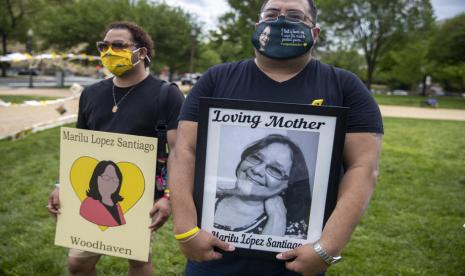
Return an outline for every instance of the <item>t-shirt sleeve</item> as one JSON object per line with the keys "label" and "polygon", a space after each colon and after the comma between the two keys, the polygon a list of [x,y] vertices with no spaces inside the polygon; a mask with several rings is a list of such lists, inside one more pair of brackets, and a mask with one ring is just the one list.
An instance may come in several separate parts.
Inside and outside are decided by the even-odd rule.
{"label": "t-shirt sleeve", "polygon": [[359,78],[351,72],[344,71],[344,76],[342,80],[343,95],[344,106],[349,107],[349,110],[346,123],[346,132],[349,133],[365,132],[380,133],[384,133],[382,118],[379,107],[371,93]]}
{"label": "t-shirt sleeve", "polygon": [[213,76],[212,69],[207,70],[202,76],[194,86],[191,91],[186,98],[186,100],[182,108],[179,118],[180,121],[183,120],[198,122],[199,112],[199,105],[200,97],[208,97],[212,95],[212,91],[214,87],[213,80]]}
{"label": "t-shirt sleeve", "polygon": [[178,117],[182,106],[184,102],[185,98],[183,94],[176,85],[171,85],[168,92],[168,98],[167,103],[170,109],[169,110],[167,116],[167,130],[169,130],[176,129],[178,124]]}
{"label": "t-shirt sleeve", "polygon": [[87,118],[85,114],[85,109],[86,103],[85,105],[86,100],[85,100],[87,93],[87,88],[85,88],[82,92],[80,97],[79,100],[79,105],[78,116],[76,126],[76,128],[85,129],[89,129],[88,125],[87,124]]}

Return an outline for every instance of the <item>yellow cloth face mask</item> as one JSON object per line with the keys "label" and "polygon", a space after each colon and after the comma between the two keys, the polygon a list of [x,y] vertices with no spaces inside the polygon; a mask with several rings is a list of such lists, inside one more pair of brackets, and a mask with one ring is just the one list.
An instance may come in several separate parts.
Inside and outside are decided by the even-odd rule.
{"label": "yellow cloth face mask", "polygon": [[101,61],[104,67],[110,71],[113,74],[117,76],[122,76],[126,72],[132,69],[136,65],[141,61],[139,60],[135,63],[132,62],[132,54],[140,50],[140,48],[133,51],[126,49],[121,50],[116,52],[109,47],[107,51],[100,54]]}

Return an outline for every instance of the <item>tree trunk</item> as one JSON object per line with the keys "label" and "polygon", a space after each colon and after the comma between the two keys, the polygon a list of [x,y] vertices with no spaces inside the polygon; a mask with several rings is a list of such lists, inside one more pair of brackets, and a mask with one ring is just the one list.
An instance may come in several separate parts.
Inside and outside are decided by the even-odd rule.
{"label": "tree trunk", "polygon": [[427,89],[426,84],[427,74],[424,74],[423,78],[422,87],[422,94],[420,95],[425,96],[426,96]]}
{"label": "tree trunk", "polygon": [[[2,45],[3,55],[6,55],[7,53],[7,33],[3,32],[2,35]],[[2,77],[6,77],[7,62],[1,62],[1,75]]]}
{"label": "tree trunk", "polygon": [[366,84],[367,88],[371,91],[371,87],[373,78],[374,69],[374,65],[369,62],[368,61],[367,72],[367,79]]}
{"label": "tree trunk", "polygon": [[367,88],[371,91],[371,87],[373,79],[374,70],[375,70],[376,61],[376,57],[374,57],[374,54],[376,54],[372,51],[368,51],[368,47],[365,47],[365,59],[367,67],[367,77],[366,84]]}

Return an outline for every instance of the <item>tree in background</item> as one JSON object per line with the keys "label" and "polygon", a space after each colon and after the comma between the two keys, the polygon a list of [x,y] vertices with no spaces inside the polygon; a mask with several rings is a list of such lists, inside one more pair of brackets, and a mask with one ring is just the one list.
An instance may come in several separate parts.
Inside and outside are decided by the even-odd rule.
{"label": "tree in background", "polygon": [[410,32],[429,29],[434,21],[433,16],[433,12],[430,0],[327,0],[323,1],[319,1],[320,15],[318,20],[322,22],[323,30],[328,29],[330,34],[326,37],[332,41],[327,43],[335,45],[340,44],[348,45],[352,48],[362,50],[365,59],[367,71],[366,80],[366,84],[370,89],[379,60],[385,56],[393,47],[403,42],[405,38]]}
{"label": "tree in background", "polygon": [[222,62],[235,61],[253,56],[254,53],[251,38],[253,32],[255,28],[255,24],[258,20],[259,16],[257,12],[260,8],[263,2],[262,0],[228,0],[228,2],[233,11],[224,14],[219,20],[219,30],[210,34],[211,38],[211,43],[219,54]]}
{"label": "tree in background", "polygon": [[[46,1],[40,0],[0,0],[0,33],[2,37],[2,55],[8,54],[8,40],[26,42],[26,34],[28,29],[33,26],[33,21],[37,13],[44,5]],[[6,63],[2,63],[1,67],[2,71],[1,76],[6,78]],[[52,3],[57,1],[48,1]]]}
{"label": "tree in background", "polygon": [[428,51],[427,56],[434,64],[433,80],[440,82],[446,90],[453,91],[465,92],[465,12],[442,23],[438,27],[438,31],[433,38]]}
{"label": "tree in background", "polygon": [[53,5],[49,5],[41,11],[37,25],[40,27],[37,33],[42,38],[43,42],[42,48],[46,49],[52,47],[58,50],[67,50],[77,45],[82,44],[87,53],[97,54],[95,42],[101,40],[101,36],[107,24],[113,21],[120,20],[129,20],[133,17],[132,13],[133,7],[127,0],[72,0]]}
{"label": "tree in background", "polygon": [[[435,28],[431,28],[427,31],[421,31],[411,32],[405,36],[404,40],[399,43],[390,49],[380,60],[377,72],[376,81],[387,84],[392,89],[399,88],[414,91],[421,88],[421,94],[426,96],[426,84],[427,77],[431,75],[434,69],[433,63],[427,56],[431,41],[435,33]],[[421,84],[419,88],[418,84]]]}
{"label": "tree in background", "polygon": [[[202,28],[195,17],[182,9],[169,6],[160,0],[0,0],[0,30],[3,40],[3,54],[7,53],[7,41],[26,42],[27,29],[34,29],[34,49],[64,51],[79,49],[89,54],[98,54],[94,43],[100,39],[107,24],[118,19],[132,21],[143,27],[153,38],[155,45],[155,57],[151,69],[158,73],[161,68],[168,66],[172,71],[185,72],[190,71],[192,53],[194,72],[201,72],[218,63],[253,57],[253,47],[250,40],[259,16],[257,12],[262,4],[263,0],[227,0],[232,10],[219,19],[218,30],[207,34],[201,32]],[[318,0],[316,5],[320,8],[318,22],[323,26],[315,56],[332,65],[349,70],[363,77],[369,87],[376,80],[395,88],[409,89],[426,80],[426,75],[432,75],[435,82],[439,82],[449,91],[465,91],[465,13],[439,24],[435,33],[432,27],[433,20],[430,0]]]}
{"label": "tree in background", "polygon": [[152,68],[157,72],[166,65],[170,68],[170,72],[179,71],[185,72],[188,71],[192,47],[196,48],[198,43],[198,36],[190,37],[194,29],[196,34],[200,34],[200,28],[194,20],[192,16],[179,8],[169,6],[164,3],[151,3],[145,0],[137,2],[132,11],[132,20],[144,28],[153,39],[155,52]]}
{"label": "tree in background", "polygon": [[197,61],[195,64],[195,72],[203,72],[207,70],[209,68],[217,64],[220,64],[222,61],[218,52],[214,49],[210,43],[200,43],[198,48],[199,48],[198,54]]}
{"label": "tree in background", "polygon": [[[95,45],[96,41],[101,40],[105,28],[110,22],[124,20],[135,22],[146,30],[154,41],[155,54],[152,68],[156,71],[166,66],[170,67],[171,71],[188,69],[192,42],[190,35],[192,29],[199,29],[191,15],[179,8],[169,6],[165,4],[146,0],[132,1],[124,0],[69,0],[55,5],[51,5],[41,11],[40,17],[37,23],[40,27],[38,33],[42,40],[42,48],[47,49],[51,47],[63,51],[81,45],[85,52],[89,54],[98,54]],[[196,36],[193,43],[198,43]]]}
{"label": "tree in background", "polygon": [[366,70],[363,56],[362,56],[354,49],[345,49],[341,47],[335,50],[321,50],[316,53],[316,57],[320,59],[324,62],[331,65],[350,71],[358,76],[362,76],[366,74]]}

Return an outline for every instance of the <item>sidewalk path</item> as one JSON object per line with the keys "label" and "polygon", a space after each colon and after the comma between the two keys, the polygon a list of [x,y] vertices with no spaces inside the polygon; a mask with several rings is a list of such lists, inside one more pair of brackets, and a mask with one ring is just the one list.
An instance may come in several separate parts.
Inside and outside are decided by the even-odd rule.
{"label": "sidewalk path", "polygon": [[75,98],[65,102],[64,105],[67,111],[62,115],[55,109],[61,104],[56,104],[44,106],[22,106],[0,107],[0,139],[6,136],[14,135],[22,131],[38,127],[44,127],[62,122],[64,123],[76,121],[78,106],[78,99]]}
{"label": "sidewalk path", "polygon": [[422,119],[447,120],[465,121],[465,110],[455,109],[436,109],[430,108],[410,107],[389,105],[380,106],[383,117],[415,118]]}
{"label": "sidewalk path", "polygon": [[0,88],[0,95],[24,95],[41,96],[54,97],[61,98],[65,98],[73,95],[70,90],[71,89],[62,88],[52,89],[48,88],[40,89],[19,88],[1,87]]}
{"label": "sidewalk path", "polygon": [[[61,116],[56,110],[59,104],[53,104],[45,106],[22,106],[0,107],[0,138],[16,134],[22,131],[38,127],[40,128],[47,125],[54,125],[60,122],[70,122],[75,121],[78,108],[78,100],[76,98],[65,102],[64,106],[68,111]],[[465,110],[445,109],[438,109],[400,106],[380,106],[383,117],[415,118],[420,119],[429,119],[446,120],[465,121]],[[0,89],[0,95],[4,94],[27,95],[36,95],[60,97],[66,98],[73,95],[68,89],[31,89],[23,88],[21,89]]]}
{"label": "sidewalk path", "polygon": [[[78,108],[78,98],[73,98],[73,94],[70,89],[40,89],[36,88],[32,89],[26,88],[8,88],[0,87],[0,95],[21,95],[44,96],[59,98],[64,99],[69,98],[65,102],[52,104],[35,106],[15,105],[7,107],[0,107],[0,139],[17,135],[19,135],[23,132],[28,132],[34,130],[38,130],[51,127],[62,124],[75,121]],[[65,106],[66,112],[62,115],[55,109],[61,105]]]}

